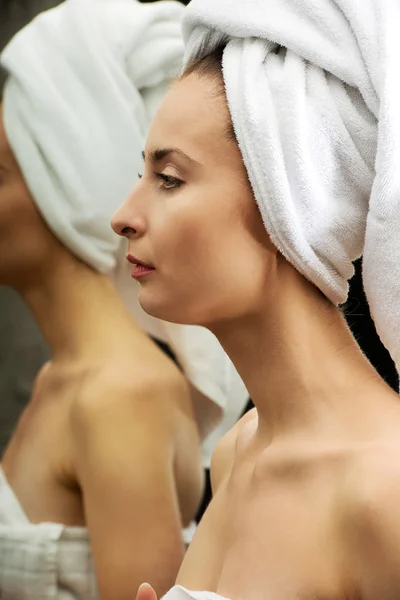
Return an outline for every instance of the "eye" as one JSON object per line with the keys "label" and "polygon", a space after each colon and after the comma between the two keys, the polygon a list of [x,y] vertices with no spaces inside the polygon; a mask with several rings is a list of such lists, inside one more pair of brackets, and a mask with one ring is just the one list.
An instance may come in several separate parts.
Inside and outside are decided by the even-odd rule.
{"label": "eye", "polygon": [[160,189],[169,190],[181,187],[181,186],[184,182],[181,180],[171,176],[163,174],[164,173],[156,173],[156,176],[163,182]]}

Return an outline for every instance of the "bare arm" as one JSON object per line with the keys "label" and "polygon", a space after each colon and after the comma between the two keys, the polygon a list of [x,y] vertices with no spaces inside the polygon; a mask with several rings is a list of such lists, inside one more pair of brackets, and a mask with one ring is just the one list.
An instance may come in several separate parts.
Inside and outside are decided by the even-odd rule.
{"label": "bare arm", "polygon": [[154,389],[128,390],[122,389],[110,391],[102,390],[97,397],[89,398],[80,404],[75,412],[74,423],[77,453],[76,458],[76,468],[83,495],[87,524],[89,529],[100,596],[102,600],[133,600],[142,581],[149,581],[160,596],[173,585],[184,553],[181,525],[173,467],[174,459],[173,426],[171,410],[160,413],[161,402],[154,403]]}

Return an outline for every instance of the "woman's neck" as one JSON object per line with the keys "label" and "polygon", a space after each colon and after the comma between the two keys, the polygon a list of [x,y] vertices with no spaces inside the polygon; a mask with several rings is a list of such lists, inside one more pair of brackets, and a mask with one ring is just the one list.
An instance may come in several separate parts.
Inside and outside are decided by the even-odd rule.
{"label": "woman's neck", "polygon": [[360,350],[339,310],[324,299],[309,283],[302,284],[304,293],[294,293],[293,289],[277,301],[266,303],[259,312],[234,323],[220,325],[212,328],[241,375],[258,411],[259,425],[270,439],[298,435],[305,439],[334,436],[347,431],[350,437],[355,434],[357,427],[371,429],[379,411],[385,404],[382,398],[387,398],[391,406],[397,406],[397,397],[379,377]]}
{"label": "woman's neck", "polygon": [[53,361],[74,359],[95,358],[103,353],[105,348],[121,347],[121,332],[126,332],[127,327],[136,328],[134,324],[117,294],[112,284],[106,276],[98,273],[79,261],[65,250],[59,254],[56,260],[51,261],[50,267],[36,279],[32,277],[22,285],[15,286],[31,310],[38,323],[40,329],[52,351]]}

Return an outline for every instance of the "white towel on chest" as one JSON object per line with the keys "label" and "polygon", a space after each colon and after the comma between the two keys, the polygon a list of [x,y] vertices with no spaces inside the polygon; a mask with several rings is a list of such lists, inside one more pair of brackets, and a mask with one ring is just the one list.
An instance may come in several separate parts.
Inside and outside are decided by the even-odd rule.
{"label": "white towel on chest", "polygon": [[235,369],[214,335],[202,328],[173,325],[145,318],[137,300],[137,290],[130,276],[121,240],[111,229],[110,219],[132,188],[143,165],[141,155],[151,118],[162,99],[170,81],[180,72],[183,56],[181,18],[184,8],[179,2],[169,1],[141,4],[135,0],[67,0],[58,7],[42,14],[14,37],[1,56],[1,64],[9,73],[4,93],[3,112],[6,133],[34,200],[50,229],[74,254],[94,268],[110,275],[131,312],[144,330],[170,344],[189,380],[206,397],[197,413],[199,428],[204,437],[203,462],[208,465],[215,442],[235,423],[247,401],[247,392]]}
{"label": "white towel on chest", "polygon": [[238,141],[259,208],[269,235],[283,255],[334,303],[342,303],[347,299],[348,280],[353,274],[352,261],[364,254],[364,286],[378,332],[396,363],[400,364],[400,71],[400,4],[399,0],[231,0],[192,0],[184,20],[184,34],[187,46],[186,61],[208,54],[218,45],[227,44],[224,54],[224,76],[230,110]]}
{"label": "white towel on chest", "polygon": [[215,593],[206,591],[191,591],[179,585],[175,585],[165,596],[163,596],[162,600],[227,600],[227,599]]}

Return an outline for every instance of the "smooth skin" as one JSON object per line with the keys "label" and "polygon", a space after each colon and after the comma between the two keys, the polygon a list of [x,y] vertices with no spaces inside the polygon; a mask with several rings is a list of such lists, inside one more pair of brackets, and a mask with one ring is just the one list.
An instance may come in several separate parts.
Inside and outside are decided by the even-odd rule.
{"label": "smooth skin", "polygon": [[212,459],[212,480],[214,496],[185,557],[176,583],[192,590],[208,590],[234,600],[342,599],[397,600],[400,595],[400,408],[398,396],[381,380],[360,351],[339,310],[331,304],[283,258],[271,242],[262,223],[237,144],[226,135],[230,117],[225,98],[214,81],[194,73],[175,83],[158,111],[147,140],[144,174],[113,220],[114,230],[129,239],[129,251],[156,269],[141,282],[140,301],[146,312],[161,318],[206,326],[216,334],[243,378],[256,407],[239,422],[220,443]]}
{"label": "smooth skin", "polygon": [[19,292],[32,311],[52,351],[52,361],[43,368],[37,378],[31,400],[20,421],[2,460],[2,468],[29,519],[34,523],[51,521],[72,526],[88,526],[101,600],[132,600],[142,580],[150,580],[158,594],[162,594],[173,584],[184,554],[181,529],[193,519],[202,496],[203,482],[197,427],[193,414],[189,386],[181,372],[134,323],[108,279],[79,261],[54,237],[40,217],[0,124],[0,282],[11,286]]}

